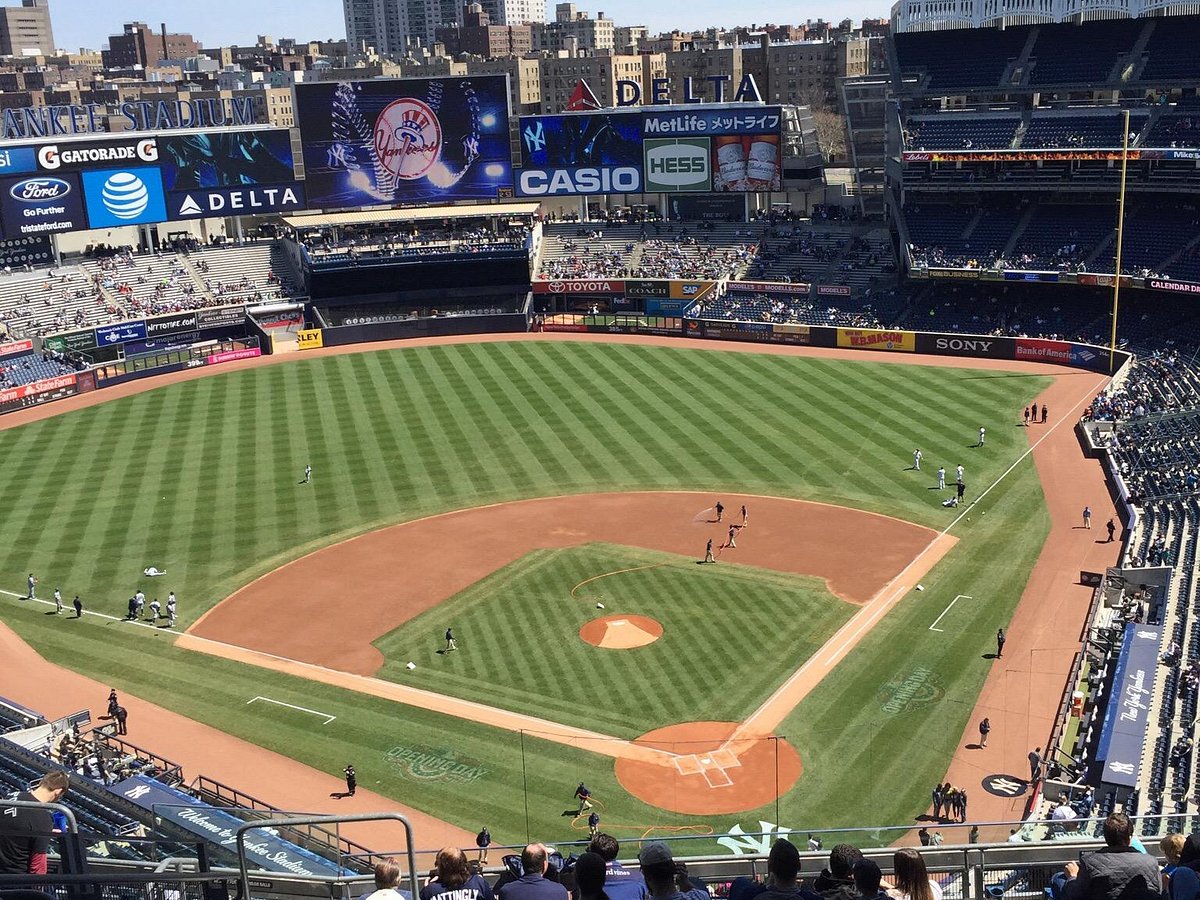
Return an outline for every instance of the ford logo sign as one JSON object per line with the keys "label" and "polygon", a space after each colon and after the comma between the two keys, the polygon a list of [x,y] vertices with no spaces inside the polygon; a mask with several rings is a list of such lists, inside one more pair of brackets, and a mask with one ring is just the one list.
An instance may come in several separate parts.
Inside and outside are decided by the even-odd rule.
{"label": "ford logo sign", "polygon": [[9,192],[13,199],[22,202],[42,202],[62,198],[70,192],[71,186],[67,181],[57,178],[43,177],[25,179],[12,186]]}

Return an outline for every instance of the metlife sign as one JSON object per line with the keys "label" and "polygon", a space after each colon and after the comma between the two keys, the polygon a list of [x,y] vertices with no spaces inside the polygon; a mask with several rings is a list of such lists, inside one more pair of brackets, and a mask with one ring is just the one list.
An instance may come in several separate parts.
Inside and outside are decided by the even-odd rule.
{"label": "metlife sign", "polygon": [[181,220],[214,217],[249,215],[274,212],[291,212],[305,209],[306,201],[303,185],[297,181],[288,184],[273,186],[251,185],[170,192],[167,196],[168,217],[173,220]]}
{"label": "metlife sign", "polygon": [[84,171],[81,176],[83,183],[88,219],[93,228],[116,227],[161,222],[167,219],[160,169],[147,166],[116,170]]}
{"label": "metlife sign", "polygon": [[712,188],[712,174],[710,160],[710,142],[708,138],[669,138],[665,139],[647,139],[643,142],[645,186],[647,192],[675,193],[680,192],[710,192]]}
{"label": "metlife sign", "polygon": [[83,195],[77,175],[68,173],[60,176],[32,175],[24,177],[0,179],[0,216],[3,220],[5,235],[9,238],[86,229],[87,225],[84,215]]}

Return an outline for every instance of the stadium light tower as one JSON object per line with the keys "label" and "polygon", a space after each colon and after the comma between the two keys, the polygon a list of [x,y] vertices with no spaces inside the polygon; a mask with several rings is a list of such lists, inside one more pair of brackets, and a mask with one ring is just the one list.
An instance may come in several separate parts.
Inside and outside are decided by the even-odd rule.
{"label": "stadium light tower", "polygon": [[1129,145],[1130,112],[1127,107],[1123,112],[1123,138],[1118,206],[1114,280],[1113,285],[1113,299],[1109,363],[1109,375],[1113,374],[1117,336],[1117,329],[1119,306],[1119,293],[1122,271],[1122,257],[1127,165]]}

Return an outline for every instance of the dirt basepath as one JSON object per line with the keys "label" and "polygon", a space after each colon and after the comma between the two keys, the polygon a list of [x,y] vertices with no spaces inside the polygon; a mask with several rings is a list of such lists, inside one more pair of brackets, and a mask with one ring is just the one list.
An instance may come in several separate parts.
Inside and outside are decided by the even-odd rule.
{"label": "dirt basepath", "polygon": [[[362,675],[373,675],[385,661],[372,642],[534,549],[566,547],[601,541],[703,558],[707,538],[719,547],[729,526],[709,521],[717,496],[683,491],[560,496],[467,509],[392,526],[319,550],[257,579],[211,609],[188,630],[193,635],[282,657]],[[724,495],[725,523],[740,521],[740,505],[749,506],[750,524],[720,560],[824,578],[832,593],[854,603],[867,603],[935,537],[934,531],[898,519],[842,507],[770,497]],[[354,616],[345,615],[345,604],[353,597]],[[867,559],[858,552],[864,545],[873,550]],[[433,643],[441,640],[440,630],[428,636]]]}
{"label": "dirt basepath", "polygon": [[[120,701],[129,711],[130,741],[182,765],[188,779],[202,774],[291,811],[323,814],[398,811],[410,818],[420,850],[449,845],[472,847],[475,835],[359,786],[354,798],[332,799],[329,794],[345,790],[345,783],[340,779],[123,692]],[[46,661],[4,624],[0,625],[0,693],[53,719],[84,709],[102,710],[109,687]],[[384,851],[404,848],[404,832],[396,823],[378,822],[343,826],[344,835],[370,848]]]}

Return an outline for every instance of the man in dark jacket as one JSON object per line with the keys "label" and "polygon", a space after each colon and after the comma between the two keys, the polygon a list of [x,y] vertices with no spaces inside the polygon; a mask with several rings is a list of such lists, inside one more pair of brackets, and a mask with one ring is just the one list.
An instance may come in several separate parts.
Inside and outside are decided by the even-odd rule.
{"label": "man in dark jacket", "polygon": [[600,832],[593,837],[589,846],[589,851],[597,854],[605,861],[606,875],[604,890],[610,900],[647,900],[649,893],[644,880],[639,871],[627,869],[617,861],[620,847],[619,842],[610,835]]}
{"label": "man in dark jacket", "polygon": [[1065,890],[1066,900],[1156,900],[1160,895],[1160,879],[1158,865],[1153,857],[1138,851],[1131,846],[1133,827],[1128,817],[1121,813],[1114,813],[1105,820],[1103,830],[1106,847],[1100,850],[1081,854],[1079,863],[1068,863],[1065,868],[1068,880]]}
{"label": "man in dark jacket", "polygon": [[860,896],[854,884],[853,866],[864,857],[858,848],[848,844],[838,844],[831,849],[828,868],[823,870],[814,881],[813,888],[826,900],[860,900]]}

